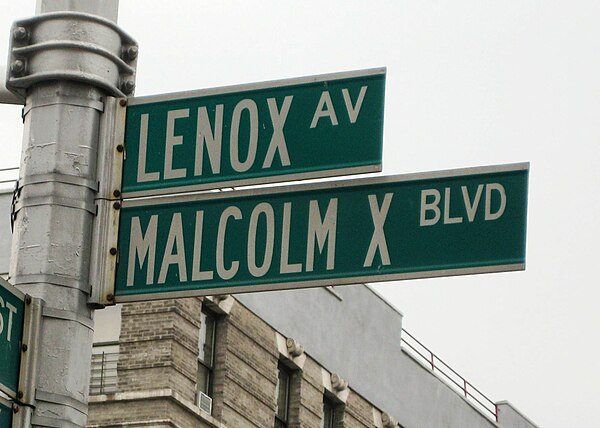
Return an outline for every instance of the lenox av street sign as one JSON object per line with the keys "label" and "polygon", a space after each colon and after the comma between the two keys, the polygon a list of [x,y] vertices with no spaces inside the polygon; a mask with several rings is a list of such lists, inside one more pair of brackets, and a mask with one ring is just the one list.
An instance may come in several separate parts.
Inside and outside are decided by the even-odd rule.
{"label": "lenox av street sign", "polygon": [[385,83],[385,69],[365,70],[253,84],[129,99],[126,117],[125,143],[126,153],[123,177],[123,197],[156,195],[207,189],[381,171]]}
{"label": "lenox av street sign", "polygon": [[21,355],[21,342],[23,334],[25,303],[24,304],[25,295],[18,290],[4,279],[0,278],[0,390],[11,397],[15,399],[18,386]]}
{"label": "lenox av street sign", "polygon": [[115,300],[125,302],[181,296],[190,296],[283,289],[516,270],[525,269],[525,255],[528,181],[529,164],[518,164],[292,186],[124,201],[120,215],[119,260],[116,277]]}

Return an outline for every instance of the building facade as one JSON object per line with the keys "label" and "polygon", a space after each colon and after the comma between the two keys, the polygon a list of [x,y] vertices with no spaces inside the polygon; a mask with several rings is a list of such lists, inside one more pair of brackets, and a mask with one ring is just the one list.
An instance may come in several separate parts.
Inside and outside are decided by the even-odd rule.
{"label": "building facade", "polygon": [[[120,331],[117,341],[105,341],[96,345],[97,361],[105,361],[103,371],[97,363],[92,375],[89,427],[230,427],[382,428],[475,427],[531,428],[536,426],[506,402],[482,406],[453,387],[401,345],[402,315],[367,286],[346,286],[333,289],[320,289],[156,301],[123,305],[120,310]],[[97,329],[103,330],[102,320],[98,320]]]}
{"label": "building facade", "polygon": [[89,420],[89,427],[136,426],[187,427],[388,427],[390,417],[352,389],[341,376],[328,370],[312,358],[294,338],[283,336],[241,303],[230,296],[223,299],[182,299],[123,305],[121,312],[122,321],[118,349],[118,359],[111,372],[113,377],[100,388],[99,373],[93,378]]}

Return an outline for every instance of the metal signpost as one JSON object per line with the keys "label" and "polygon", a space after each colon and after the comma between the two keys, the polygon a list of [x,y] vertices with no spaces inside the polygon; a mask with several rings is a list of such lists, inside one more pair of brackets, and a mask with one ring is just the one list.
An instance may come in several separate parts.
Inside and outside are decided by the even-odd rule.
{"label": "metal signpost", "polygon": [[385,80],[385,69],[374,69],[204,90],[128,99],[125,139],[126,156],[123,177],[123,197],[156,195],[207,189],[381,171]]}
{"label": "metal signpost", "polygon": [[96,221],[99,179],[96,169],[100,128],[109,96],[123,98],[134,93],[137,50],[136,42],[116,25],[119,0],[36,0],[36,16],[16,21],[11,29],[6,87],[19,97],[24,105],[23,114],[24,124],[22,158],[12,212],[14,226],[9,281],[23,292],[44,301],[43,322],[31,328],[31,336],[39,335],[39,361],[35,358],[28,364],[20,363],[27,371],[22,380],[28,387],[19,401],[28,403],[19,414],[28,414],[27,426],[62,427],[85,427],[87,422],[89,377],[91,361],[93,322],[93,307],[87,304],[90,291],[90,259],[93,225]]}
{"label": "metal signpost", "polygon": [[23,333],[25,306],[25,295],[0,277],[0,390],[12,398],[16,397],[18,388],[21,353],[21,344]]}
{"label": "metal signpost", "polygon": [[192,296],[282,289],[516,270],[524,270],[528,179],[527,163],[315,184],[123,201],[119,239],[120,259],[117,269],[115,299],[120,302],[147,300],[179,296]]}

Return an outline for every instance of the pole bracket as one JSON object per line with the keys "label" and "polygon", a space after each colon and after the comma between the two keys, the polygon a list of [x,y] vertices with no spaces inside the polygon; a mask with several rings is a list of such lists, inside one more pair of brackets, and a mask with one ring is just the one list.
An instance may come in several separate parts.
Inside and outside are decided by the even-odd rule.
{"label": "pole bracket", "polygon": [[112,21],[95,15],[78,12],[52,12],[17,21],[12,25],[9,52],[9,62],[6,73],[6,87],[24,101],[28,87],[41,82],[63,80],[79,82],[100,88],[110,95],[123,97],[134,94],[138,46],[132,38]]}
{"label": "pole bracket", "polygon": [[37,298],[28,296],[26,300],[23,336],[23,340],[22,344],[26,346],[27,352],[22,352],[20,362],[19,389],[23,394],[19,400],[19,404],[29,406],[35,406],[35,394],[38,371],[38,363],[41,351],[40,347],[42,330],[42,313],[44,309],[44,300]]}
{"label": "pole bracket", "polygon": [[114,296],[114,292],[116,268],[119,256],[118,247],[118,231],[120,210],[114,208],[115,203],[121,203],[123,162],[125,153],[117,147],[123,147],[127,104],[122,98],[106,97],[105,104],[105,110],[101,117],[97,168],[98,186],[98,192],[95,199],[97,213],[93,223],[91,257],[89,282],[91,290],[88,303],[94,307],[99,308],[116,303],[108,296]]}

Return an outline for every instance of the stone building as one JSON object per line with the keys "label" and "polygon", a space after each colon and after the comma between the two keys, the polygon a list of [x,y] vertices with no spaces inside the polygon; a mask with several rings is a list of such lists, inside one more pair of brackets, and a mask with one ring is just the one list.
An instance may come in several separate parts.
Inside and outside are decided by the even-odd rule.
{"label": "stone building", "polygon": [[301,344],[292,337],[285,337],[235,299],[228,297],[223,300],[213,299],[182,299],[123,305],[121,315],[122,319],[115,379],[109,382],[108,393],[91,396],[89,427],[130,426],[185,427],[363,427],[382,426],[382,412],[348,385],[348,381],[322,366],[304,350]]}
{"label": "stone building", "polygon": [[[97,344],[97,361],[102,361],[101,353],[105,349],[105,379],[101,389],[97,363],[93,374],[89,423],[90,427],[297,427],[377,428],[480,427],[528,428],[536,427],[508,403],[488,403],[471,388],[466,398],[462,390],[455,388],[410,350],[410,343],[402,338],[402,315],[366,285],[331,288],[170,300],[122,305],[119,339]],[[110,317],[117,321],[119,308],[112,308]],[[99,313],[98,328],[102,332],[104,314]]]}

